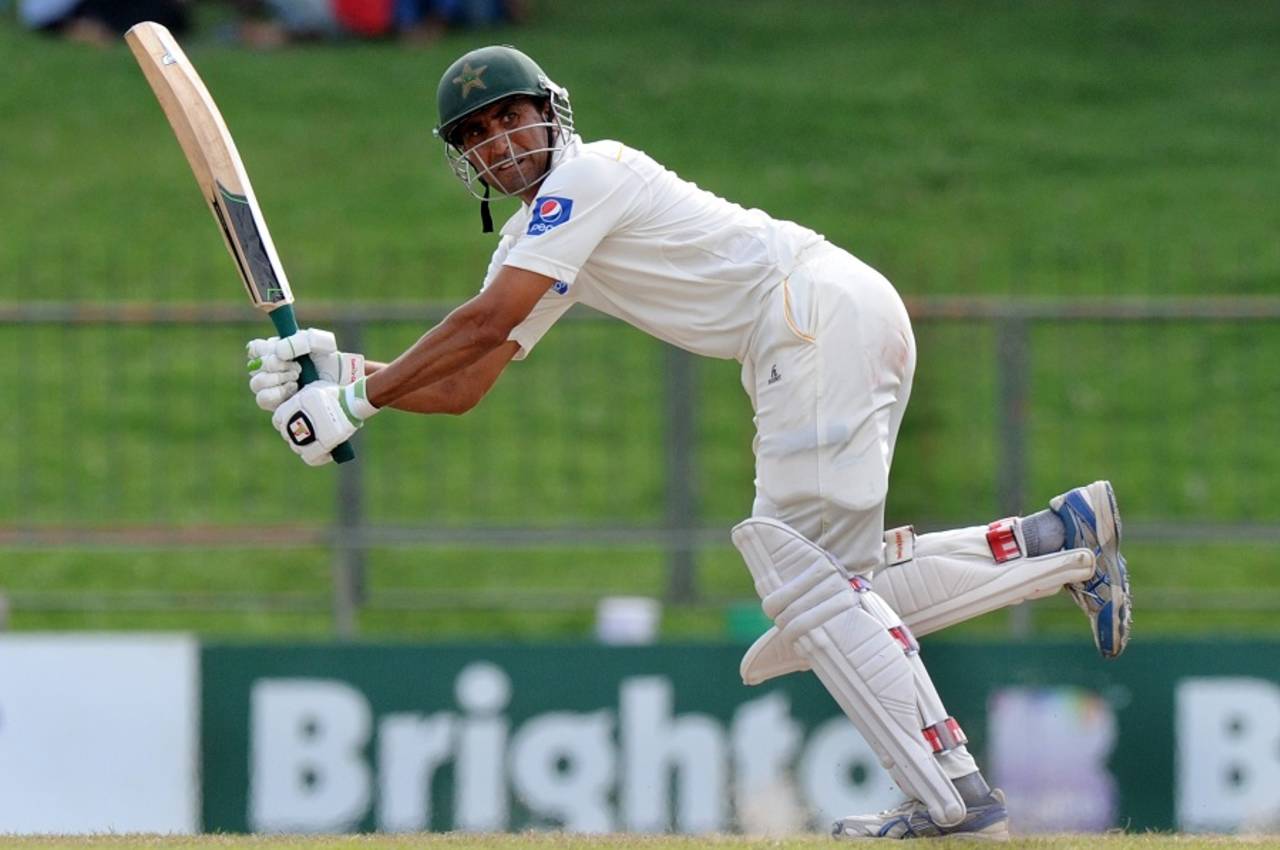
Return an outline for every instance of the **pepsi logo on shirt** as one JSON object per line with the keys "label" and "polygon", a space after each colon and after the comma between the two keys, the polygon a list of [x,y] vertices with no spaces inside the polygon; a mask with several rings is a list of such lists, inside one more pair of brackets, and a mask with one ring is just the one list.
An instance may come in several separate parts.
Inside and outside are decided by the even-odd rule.
{"label": "pepsi logo on shirt", "polygon": [[573,201],[568,198],[549,196],[543,196],[536,199],[533,205],[533,215],[527,230],[527,235],[539,235],[569,220],[571,215]]}

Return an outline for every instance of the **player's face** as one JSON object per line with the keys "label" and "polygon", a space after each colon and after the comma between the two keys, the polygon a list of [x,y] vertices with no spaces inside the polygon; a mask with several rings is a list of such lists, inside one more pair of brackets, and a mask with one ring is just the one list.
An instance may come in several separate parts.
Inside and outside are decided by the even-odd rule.
{"label": "player's face", "polygon": [[467,117],[461,123],[453,139],[481,177],[495,189],[507,195],[516,195],[530,201],[547,170],[550,162],[552,129],[539,101],[524,96],[507,99]]}

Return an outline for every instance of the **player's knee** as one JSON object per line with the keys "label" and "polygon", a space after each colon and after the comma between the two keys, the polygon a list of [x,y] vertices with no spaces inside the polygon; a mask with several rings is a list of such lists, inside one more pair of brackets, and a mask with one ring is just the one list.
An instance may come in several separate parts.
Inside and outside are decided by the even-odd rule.
{"label": "player's knee", "polygon": [[819,558],[808,569],[762,599],[763,610],[779,627],[787,639],[792,640],[813,630],[856,605],[853,593],[847,582],[830,562]]}
{"label": "player's knee", "polygon": [[829,489],[829,500],[843,511],[858,513],[878,511],[885,503],[888,493],[888,469],[878,457],[847,468],[842,468],[832,478]]}

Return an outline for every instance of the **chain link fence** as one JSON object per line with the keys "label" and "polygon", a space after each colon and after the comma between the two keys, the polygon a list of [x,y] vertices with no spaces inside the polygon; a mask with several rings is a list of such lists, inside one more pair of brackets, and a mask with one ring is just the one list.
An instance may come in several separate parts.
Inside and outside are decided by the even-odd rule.
{"label": "chain link fence", "polygon": [[[633,561],[617,553],[638,552],[661,571],[660,591],[672,604],[727,603],[749,586],[726,592],[702,580],[706,553],[725,549],[728,525],[750,512],[752,467],[750,411],[732,363],[697,360],[588,310],[573,310],[526,361],[514,363],[481,407],[461,418],[387,414],[358,438],[356,463],[305,470],[281,445],[226,355],[263,330],[261,317],[235,305],[23,303],[0,304],[0,351],[40,372],[9,407],[0,457],[0,581],[13,611],[80,612],[116,607],[140,612],[248,608],[271,612],[327,609],[336,634],[355,634],[362,612],[437,610],[465,607],[589,607]],[[1162,548],[1230,543],[1269,553],[1280,541],[1280,483],[1274,475],[1273,419],[1280,378],[1266,365],[1280,358],[1280,298],[1094,299],[931,298],[911,302],[921,353],[915,395],[899,442],[889,520],[932,530],[1033,510],[1067,486],[1105,476],[1117,481],[1130,540]],[[540,591],[536,576],[520,594],[462,581],[370,582],[370,552],[412,552],[407,572],[435,563],[470,564],[539,548],[559,553],[593,552],[599,580]],[[441,304],[304,304],[306,322],[335,328],[342,347],[387,357],[402,349],[445,313]],[[1276,610],[1280,600],[1264,588],[1160,588],[1145,601],[1172,609],[1241,606]],[[121,582],[110,565],[152,558],[177,570],[198,552],[217,579],[151,588],[145,578]],[[292,552],[327,566],[264,579],[250,554]],[[50,552],[69,553],[51,583],[24,579],[23,561]]]}

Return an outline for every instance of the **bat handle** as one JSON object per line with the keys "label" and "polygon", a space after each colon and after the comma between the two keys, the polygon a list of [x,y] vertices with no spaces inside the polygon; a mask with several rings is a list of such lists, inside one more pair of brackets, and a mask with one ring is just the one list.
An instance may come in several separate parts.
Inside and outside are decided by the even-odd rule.
{"label": "bat handle", "polygon": [[[294,312],[291,304],[283,304],[268,313],[280,338],[295,334],[299,330]],[[301,367],[300,386],[304,386],[319,379],[317,370],[309,354],[296,359]],[[340,464],[353,460],[355,456],[354,451],[349,443],[344,442],[331,450],[331,456],[335,462]]]}

